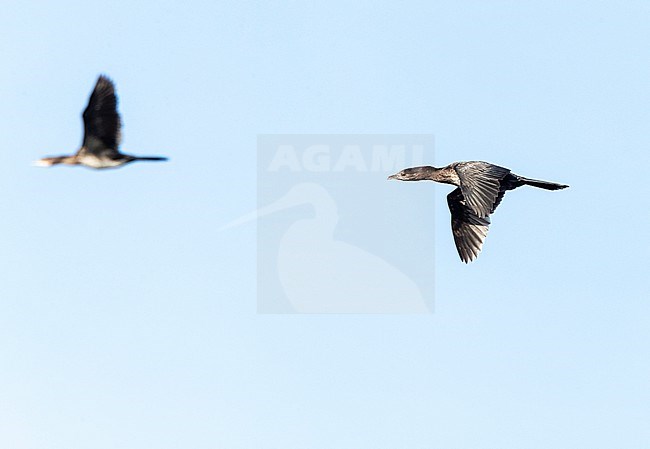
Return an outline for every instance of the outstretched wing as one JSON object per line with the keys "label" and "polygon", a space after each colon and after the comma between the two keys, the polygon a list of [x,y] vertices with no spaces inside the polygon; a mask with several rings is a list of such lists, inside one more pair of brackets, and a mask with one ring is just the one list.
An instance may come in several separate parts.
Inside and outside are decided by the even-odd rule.
{"label": "outstretched wing", "polygon": [[500,190],[500,180],[510,173],[510,170],[505,168],[484,162],[477,162],[465,162],[457,164],[454,168],[458,175],[460,180],[460,187],[468,205],[478,217],[487,217],[496,207],[504,195]]}
{"label": "outstretched wing", "polygon": [[446,197],[451,214],[451,223],[452,231],[459,256],[463,262],[467,263],[474,260],[480,252],[484,241],[487,235],[490,222],[489,217],[479,217],[474,212],[467,204],[461,188],[457,188]]}
{"label": "outstretched wing", "polygon": [[119,145],[120,141],[121,120],[117,110],[117,99],[113,82],[103,75],[100,75],[90,98],[87,106],[83,113],[84,129],[83,147],[89,152],[95,154],[99,154],[105,151],[116,151]]}

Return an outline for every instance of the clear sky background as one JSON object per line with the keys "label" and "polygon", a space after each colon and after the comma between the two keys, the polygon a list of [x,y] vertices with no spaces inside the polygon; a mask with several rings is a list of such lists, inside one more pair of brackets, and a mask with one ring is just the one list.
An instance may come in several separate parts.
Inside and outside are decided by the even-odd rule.
{"label": "clear sky background", "polygon": [[[650,163],[650,5],[644,1],[545,1],[326,2],[32,1],[5,3],[0,14],[0,143],[0,447],[16,449],[270,448],[287,449],[415,449],[646,448],[650,437],[650,328],[648,167]],[[498,210],[481,258],[467,266],[459,261],[450,235],[445,186],[393,184],[382,193],[410,197],[414,204],[435,200],[436,313],[427,315],[256,315],[255,224],[224,234],[218,227],[256,207],[256,135],[262,133],[432,133],[436,139],[436,164],[477,159],[499,163],[522,175],[571,184],[562,193],[523,188],[509,194]],[[170,163],[133,165],[116,171],[96,172],[80,168],[37,169],[28,164],[39,156],[75,151],[81,139],[81,112],[99,72],[116,80],[124,124],[124,151],[170,156]]]}

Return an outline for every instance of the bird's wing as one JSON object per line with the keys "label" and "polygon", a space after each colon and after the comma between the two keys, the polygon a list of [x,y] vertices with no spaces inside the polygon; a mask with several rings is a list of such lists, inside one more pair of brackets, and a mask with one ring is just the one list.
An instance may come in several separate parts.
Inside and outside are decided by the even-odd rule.
{"label": "bird's wing", "polygon": [[452,231],[459,256],[463,262],[467,263],[474,260],[480,252],[484,241],[487,235],[490,222],[489,217],[479,217],[474,212],[467,204],[461,188],[457,188],[446,197],[451,214],[451,223]]}
{"label": "bird's wing", "polygon": [[499,191],[491,210],[490,213],[491,214],[493,213],[501,202],[504,196],[507,189],[503,186],[505,185],[500,185]]}
{"label": "bird's wing", "polygon": [[478,217],[487,217],[497,206],[504,194],[500,193],[500,180],[504,178],[511,170],[505,168],[484,162],[465,162],[457,164],[454,168],[458,175],[460,180],[460,187],[464,196],[468,206],[473,210]]}
{"label": "bird's wing", "polygon": [[120,117],[117,111],[117,99],[113,82],[102,74],[98,79],[95,87],[91,95],[87,106],[83,113],[84,129],[83,147],[89,152],[95,154],[103,153],[106,151],[117,151],[120,142],[121,128],[121,122]]}

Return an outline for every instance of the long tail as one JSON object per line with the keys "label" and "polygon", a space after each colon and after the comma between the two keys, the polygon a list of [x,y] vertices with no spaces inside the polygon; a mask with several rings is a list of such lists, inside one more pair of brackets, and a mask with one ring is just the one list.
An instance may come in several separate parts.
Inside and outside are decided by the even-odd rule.
{"label": "long tail", "polygon": [[166,157],[146,157],[134,156],[133,159],[133,161],[166,161],[169,159]]}
{"label": "long tail", "polygon": [[524,184],[544,189],[549,190],[557,190],[564,189],[570,186],[551,182],[527,178],[521,176],[517,176],[518,181],[522,182]]}

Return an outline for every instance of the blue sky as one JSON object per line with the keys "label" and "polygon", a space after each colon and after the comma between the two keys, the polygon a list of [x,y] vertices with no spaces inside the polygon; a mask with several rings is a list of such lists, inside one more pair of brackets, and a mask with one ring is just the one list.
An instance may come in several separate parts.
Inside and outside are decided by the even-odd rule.
{"label": "blue sky", "polygon": [[[20,449],[131,448],[459,448],[645,448],[650,435],[649,301],[647,252],[650,74],[650,7],[645,1],[460,2],[184,2],[10,2],[0,16],[1,73],[0,232],[0,446]],[[562,193],[523,188],[509,194],[497,211],[482,256],[470,266],[459,262],[450,236],[445,186],[388,184],[381,192],[417,204],[436,204],[430,227],[435,239],[435,314],[420,315],[262,315],[256,313],[256,224],[225,233],[217,228],[256,207],[256,135],[271,133],[422,133],[435,135],[435,165],[461,160],[486,160],[509,167],[517,174],[571,184]],[[47,170],[29,166],[38,157],[75,150],[81,140],[81,112],[99,72],[116,80],[124,124],[123,151],[170,156],[169,164],[137,164],[106,173],[62,166]]]}

